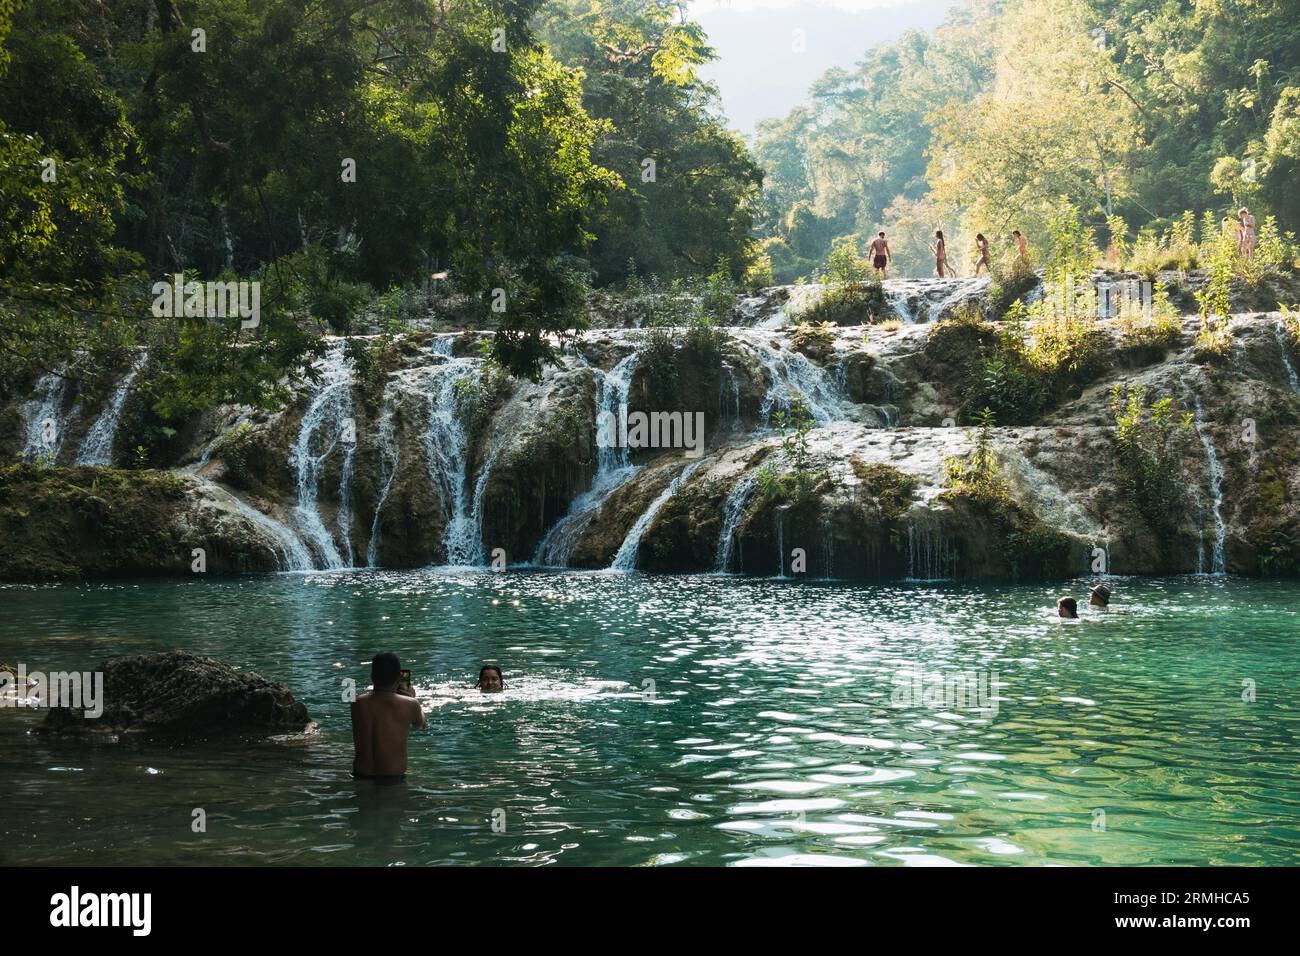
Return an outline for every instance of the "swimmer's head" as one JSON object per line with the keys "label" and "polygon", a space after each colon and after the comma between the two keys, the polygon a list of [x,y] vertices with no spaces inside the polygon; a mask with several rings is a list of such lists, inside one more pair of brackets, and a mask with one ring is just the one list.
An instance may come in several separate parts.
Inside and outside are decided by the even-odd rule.
{"label": "swimmer's head", "polygon": [[401,666],[398,656],[391,652],[381,652],[372,658],[372,684],[376,690],[383,690],[390,689],[395,686],[400,676]]}
{"label": "swimmer's head", "polygon": [[1111,591],[1105,584],[1099,584],[1094,587],[1090,593],[1089,603],[1095,606],[1103,608],[1108,607]]}
{"label": "swimmer's head", "polygon": [[486,665],[481,668],[478,679],[477,686],[480,691],[486,693],[503,691],[504,687],[503,674],[501,668],[496,665]]}
{"label": "swimmer's head", "polygon": [[1061,618],[1074,619],[1078,617],[1076,599],[1069,597],[1063,597],[1058,599],[1057,604],[1058,613]]}

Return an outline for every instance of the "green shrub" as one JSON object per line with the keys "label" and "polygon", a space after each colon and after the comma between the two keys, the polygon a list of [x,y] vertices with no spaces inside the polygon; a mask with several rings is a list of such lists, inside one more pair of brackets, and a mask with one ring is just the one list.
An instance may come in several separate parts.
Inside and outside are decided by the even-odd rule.
{"label": "green shrub", "polygon": [[1125,386],[1117,382],[1112,391],[1110,408],[1116,429],[1115,437],[1120,490],[1156,529],[1168,532],[1174,531],[1183,510],[1183,480],[1174,441],[1180,429],[1187,430],[1193,427],[1192,413],[1177,414],[1170,397],[1147,404],[1145,387],[1138,385]]}

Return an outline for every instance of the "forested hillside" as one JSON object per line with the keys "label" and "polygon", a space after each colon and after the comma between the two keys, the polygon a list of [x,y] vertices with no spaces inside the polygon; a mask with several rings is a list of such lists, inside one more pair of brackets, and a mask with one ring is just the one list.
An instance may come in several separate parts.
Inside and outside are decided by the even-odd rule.
{"label": "forested hillside", "polygon": [[[166,0],[15,0],[0,5],[5,36],[0,91],[0,346],[14,380],[56,368],[84,382],[108,377],[131,346],[147,345],[163,380],[150,384],[164,420],[224,401],[275,402],[283,376],[297,374],[320,348],[319,332],[348,333],[364,308],[399,313],[433,290],[458,295],[499,329],[495,358],[518,375],[535,376],[550,352],[543,333],[581,323],[578,307],[591,284],[625,278],[629,265],[667,277],[710,273],[722,259],[739,275],[752,246],[750,208],[762,178],[739,139],[726,131],[694,69],[711,55],[702,33],[675,3],[575,0]],[[262,283],[260,325],[150,319],[150,283],[181,272],[188,279],[242,278]]]}
{"label": "forested hillside", "polygon": [[1263,0],[969,0],[933,36],[911,33],[896,45],[870,50],[857,70],[832,70],[815,86],[808,104],[760,127],[755,152],[768,174],[760,229],[777,278],[788,281],[821,267],[836,238],[855,237],[860,243],[882,227],[890,233],[903,270],[928,275],[934,265],[926,244],[936,227],[957,238],[962,268],[969,272],[973,236],[981,231],[1004,243],[1013,227],[1040,238],[1063,196],[1100,228],[1114,215],[1107,240],[1133,241],[1141,229],[1164,234],[1185,211],[1217,219],[1247,203],[1261,222],[1272,213],[1286,229],[1300,221],[1300,198],[1295,187],[1300,157],[1300,11],[1294,3]]}

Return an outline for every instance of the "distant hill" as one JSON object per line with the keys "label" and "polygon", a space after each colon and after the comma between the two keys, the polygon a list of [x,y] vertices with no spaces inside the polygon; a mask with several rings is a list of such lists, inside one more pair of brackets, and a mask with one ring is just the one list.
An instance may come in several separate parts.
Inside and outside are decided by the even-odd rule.
{"label": "distant hill", "polygon": [[[806,99],[809,86],[831,66],[852,67],[870,47],[895,40],[908,29],[933,30],[957,0],[904,0],[879,8],[856,13],[842,6],[797,0],[786,6],[743,7],[717,5],[711,1],[692,5],[692,14],[708,33],[710,44],[718,51],[718,59],[701,70],[702,77],[718,85],[730,127],[750,135],[759,119],[780,116]],[[804,30],[805,51],[794,52],[794,30]],[[845,0],[848,7],[862,6],[861,1]]]}

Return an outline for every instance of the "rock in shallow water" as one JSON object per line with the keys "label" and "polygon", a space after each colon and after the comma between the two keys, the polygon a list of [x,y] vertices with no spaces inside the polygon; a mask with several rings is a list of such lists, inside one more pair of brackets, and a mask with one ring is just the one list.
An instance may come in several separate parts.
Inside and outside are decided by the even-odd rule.
{"label": "rock in shallow water", "polygon": [[314,726],[304,705],[296,701],[286,685],[272,682],[254,672],[240,672],[217,660],[178,650],[159,654],[112,658],[99,667],[103,675],[102,715],[89,718],[82,708],[58,708],[51,710],[40,729],[47,732],[124,732],[189,739],[241,736],[247,737],[297,733]]}

